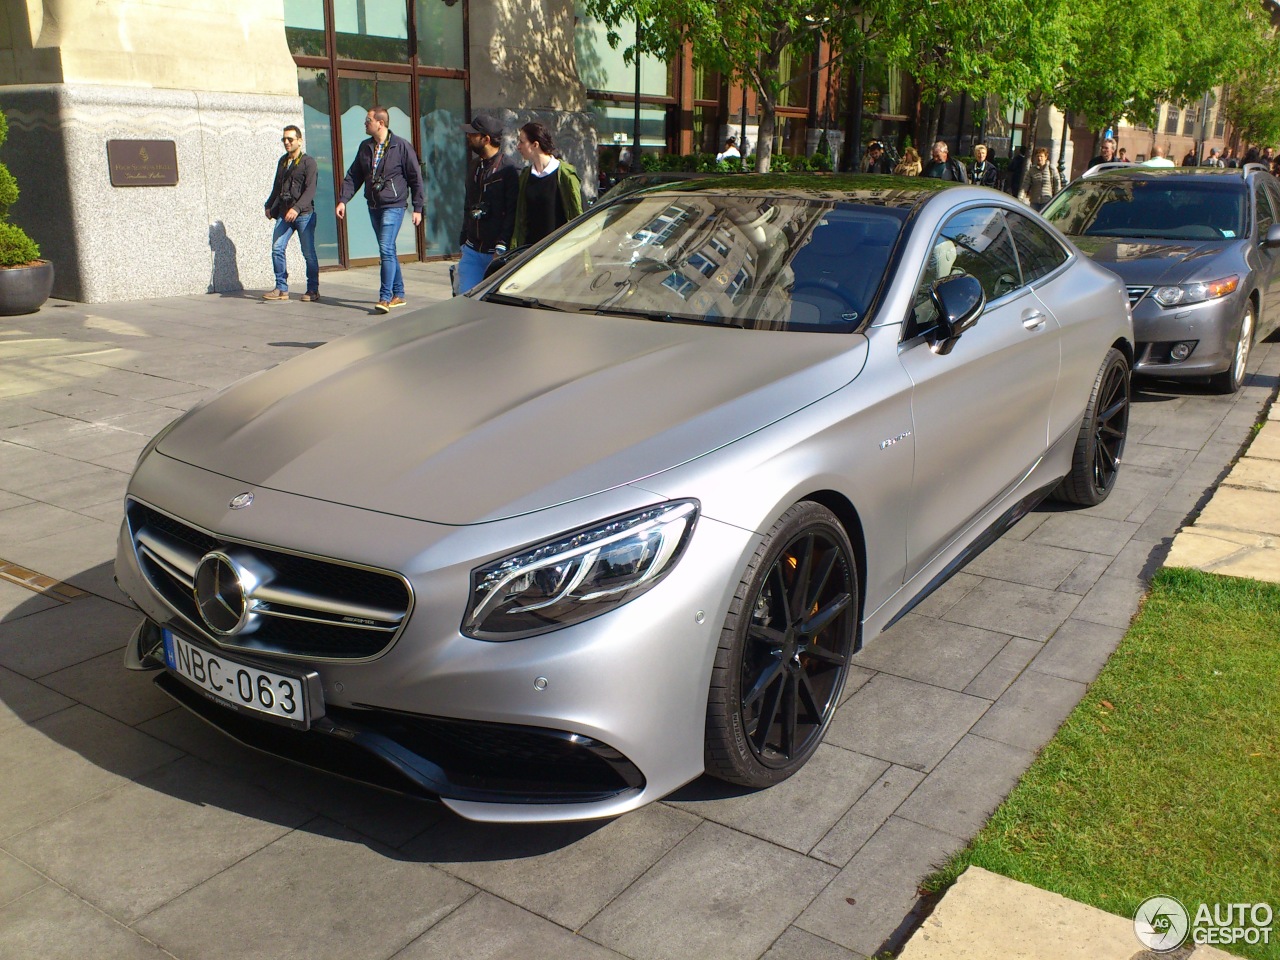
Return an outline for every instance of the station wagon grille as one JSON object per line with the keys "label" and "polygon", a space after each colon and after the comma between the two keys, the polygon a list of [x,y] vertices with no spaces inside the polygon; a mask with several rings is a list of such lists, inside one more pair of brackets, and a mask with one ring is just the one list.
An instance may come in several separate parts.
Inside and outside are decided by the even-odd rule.
{"label": "station wagon grille", "polygon": [[1126,286],[1130,306],[1136,305],[1150,290],[1151,286]]}
{"label": "station wagon grille", "polygon": [[[130,534],[140,568],[158,595],[202,637],[229,649],[322,659],[367,659],[379,655],[392,645],[408,619],[412,596],[406,581],[398,575],[336,561],[300,555],[214,535],[131,499],[125,505]],[[260,582],[245,594],[258,621],[256,630],[228,636],[213,634],[205,624],[195,601],[195,573],[203,557],[214,551],[225,553],[256,572]]]}

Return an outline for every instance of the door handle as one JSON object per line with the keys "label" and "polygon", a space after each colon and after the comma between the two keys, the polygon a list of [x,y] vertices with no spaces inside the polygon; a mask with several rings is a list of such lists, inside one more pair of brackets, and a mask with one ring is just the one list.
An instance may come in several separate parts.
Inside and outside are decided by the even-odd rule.
{"label": "door handle", "polygon": [[1022,323],[1025,329],[1031,331],[1039,329],[1044,326],[1046,319],[1046,315],[1038,310],[1025,310],[1022,315]]}

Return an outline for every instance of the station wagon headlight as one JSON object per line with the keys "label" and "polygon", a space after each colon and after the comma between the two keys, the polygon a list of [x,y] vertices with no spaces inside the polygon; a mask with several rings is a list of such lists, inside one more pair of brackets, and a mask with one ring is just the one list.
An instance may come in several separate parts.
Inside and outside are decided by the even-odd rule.
{"label": "station wagon headlight", "polygon": [[1157,287],[1153,294],[1154,299],[1162,305],[1168,307],[1186,305],[1224,297],[1235,291],[1239,284],[1239,276],[1231,276],[1218,280]]}
{"label": "station wagon headlight", "polygon": [[696,500],[674,501],[615,517],[530,547],[473,571],[471,597],[462,632],[476,639],[512,640],[543,633],[598,616],[632,600],[654,586],[673,568],[688,544],[700,510]]}

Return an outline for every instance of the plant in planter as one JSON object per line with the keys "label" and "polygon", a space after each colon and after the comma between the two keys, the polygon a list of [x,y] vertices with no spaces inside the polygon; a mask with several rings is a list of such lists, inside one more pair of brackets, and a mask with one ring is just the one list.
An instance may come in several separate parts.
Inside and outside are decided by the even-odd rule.
{"label": "plant in planter", "polygon": [[[39,247],[22,229],[8,222],[8,208],[17,200],[19,193],[16,180],[4,164],[0,163],[0,315],[16,315],[35,311],[49,298],[53,282],[53,264],[40,259]],[[7,118],[0,111],[0,146],[8,137]]]}

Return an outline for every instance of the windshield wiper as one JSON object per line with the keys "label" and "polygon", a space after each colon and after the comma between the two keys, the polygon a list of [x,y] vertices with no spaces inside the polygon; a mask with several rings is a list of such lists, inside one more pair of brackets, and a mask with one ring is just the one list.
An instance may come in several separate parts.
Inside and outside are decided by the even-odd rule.
{"label": "windshield wiper", "polygon": [[522,297],[494,292],[484,296],[484,302],[498,303],[504,305],[510,305],[556,311],[559,312],[559,308],[545,303],[534,297]]}
{"label": "windshield wiper", "polygon": [[674,315],[668,312],[661,312],[615,307],[605,307],[592,311],[597,315],[612,315],[636,317],[660,322],[733,327],[739,329],[746,329],[745,325],[720,319],[709,320],[692,317]]}

